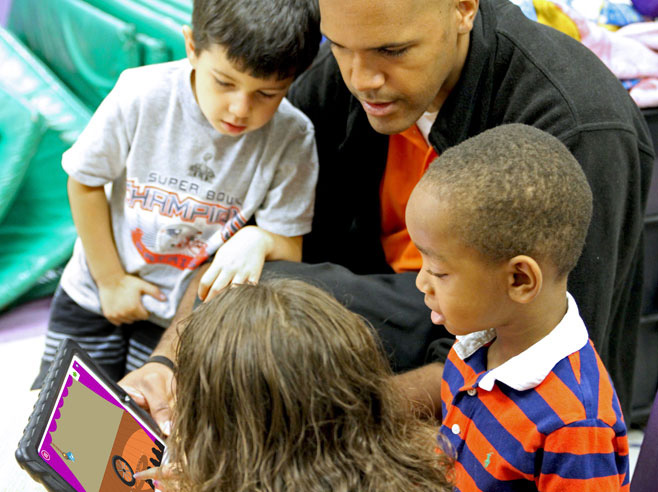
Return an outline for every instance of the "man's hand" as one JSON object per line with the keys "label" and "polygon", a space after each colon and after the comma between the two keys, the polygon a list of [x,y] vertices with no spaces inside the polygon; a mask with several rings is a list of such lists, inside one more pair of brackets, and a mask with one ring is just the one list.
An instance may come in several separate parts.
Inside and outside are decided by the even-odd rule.
{"label": "man's hand", "polygon": [[[140,406],[150,413],[165,435],[169,435],[171,430],[171,418],[175,392],[175,380],[173,372],[169,367],[159,363],[148,363],[140,368],[125,375],[119,384],[136,402]],[[203,265],[192,279],[188,288],[184,294],[174,318],[162,336],[152,355],[159,355],[167,357],[174,362],[176,358],[176,347],[179,334],[180,323],[191,313],[194,304],[199,278],[208,266]]]}
{"label": "man's hand", "polygon": [[248,226],[241,229],[223,245],[219,248],[210,266],[201,279],[198,290],[198,297],[205,301],[215,296],[230,284],[255,283],[259,280],[267,254],[272,248],[272,239],[270,234],[255,226]]}
{"label": "man's hand", "polygon": [[141,295],[149,295],[161,301],[167,300],[158,287],[133,275],[121,274],[109,280],[97,281],[102,312],[105,317],[114,325],[127,324],[140,320],[148,319],[149,313],[144,307],[141,301]]}
{"label": "man's hand", "polygon": [[150,413],[164,434],[168,436],[171,431],[171,410],[173,406],[175,387],[175,381],[173,373],[167,366],[159,363],[148,363],[140,368],[127,374],[118,383],[135,401],[141,407]]}

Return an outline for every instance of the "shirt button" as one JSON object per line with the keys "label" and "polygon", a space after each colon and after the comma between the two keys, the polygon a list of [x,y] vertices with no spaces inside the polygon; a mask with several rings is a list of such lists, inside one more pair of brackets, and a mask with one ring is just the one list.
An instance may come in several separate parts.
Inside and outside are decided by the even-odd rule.
{"label": "shirt button", "polygon": [[477,390],[474,388],[472,388],[466,391],[469,396],[473,396],[477,395]]}
{"label": "shirt button", "polygon": [[451,428],[451,432],[452,430],[453,434],[457,434],[456,435],[460,433],[460,428],[459,424],[453,424]]}

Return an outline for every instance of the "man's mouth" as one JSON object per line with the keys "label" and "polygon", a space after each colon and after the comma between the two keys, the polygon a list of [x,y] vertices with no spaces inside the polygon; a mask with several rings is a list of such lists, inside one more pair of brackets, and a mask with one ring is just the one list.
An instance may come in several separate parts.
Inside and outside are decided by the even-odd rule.
{"label": "man's mouth", "polygon": [[367,114],[374,116],[385,116],[390,114],[394,109],[394,101],[380,102],[361,100],[362,105]]}

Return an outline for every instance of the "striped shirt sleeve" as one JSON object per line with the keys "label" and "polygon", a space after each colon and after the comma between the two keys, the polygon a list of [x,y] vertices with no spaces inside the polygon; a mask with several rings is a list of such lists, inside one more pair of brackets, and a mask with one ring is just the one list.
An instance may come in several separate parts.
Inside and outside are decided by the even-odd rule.
{"label": "striped shirt sleeve", "polygon": [[537,482],[538,490],[544,492],[590,492],[621,490],[628,490],[629,486],[627,465],[628,461],[622,458],[628,455],[627,439],[618,437],[612,427],[598,419],[592,419],[572,423],[556,430],[546,437]]}

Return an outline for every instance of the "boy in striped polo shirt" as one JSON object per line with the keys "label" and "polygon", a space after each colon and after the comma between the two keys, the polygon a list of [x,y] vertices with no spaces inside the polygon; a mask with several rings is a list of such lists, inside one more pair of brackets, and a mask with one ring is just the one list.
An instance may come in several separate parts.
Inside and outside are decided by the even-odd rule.
{"label": "boy in striped polo shirt", "polygon": [[457,337],[446,362],[441,387],[443,421],[440,431],[450,442],[456,455],[456,482],[458,491],[612,491],[629,489],[628,445],[625,426],[617,397],[608,374],[592,344],[573,297],[567,292],[567,277],[581,254],[592,212],[592,192],[578,162],[558,139],[533,127],[515,124],[493,128],[450,149],[433,162],[411,195],[406,212],[407,228],[424,261],[415,284],[425,295],[433,323],[442,325]]}

